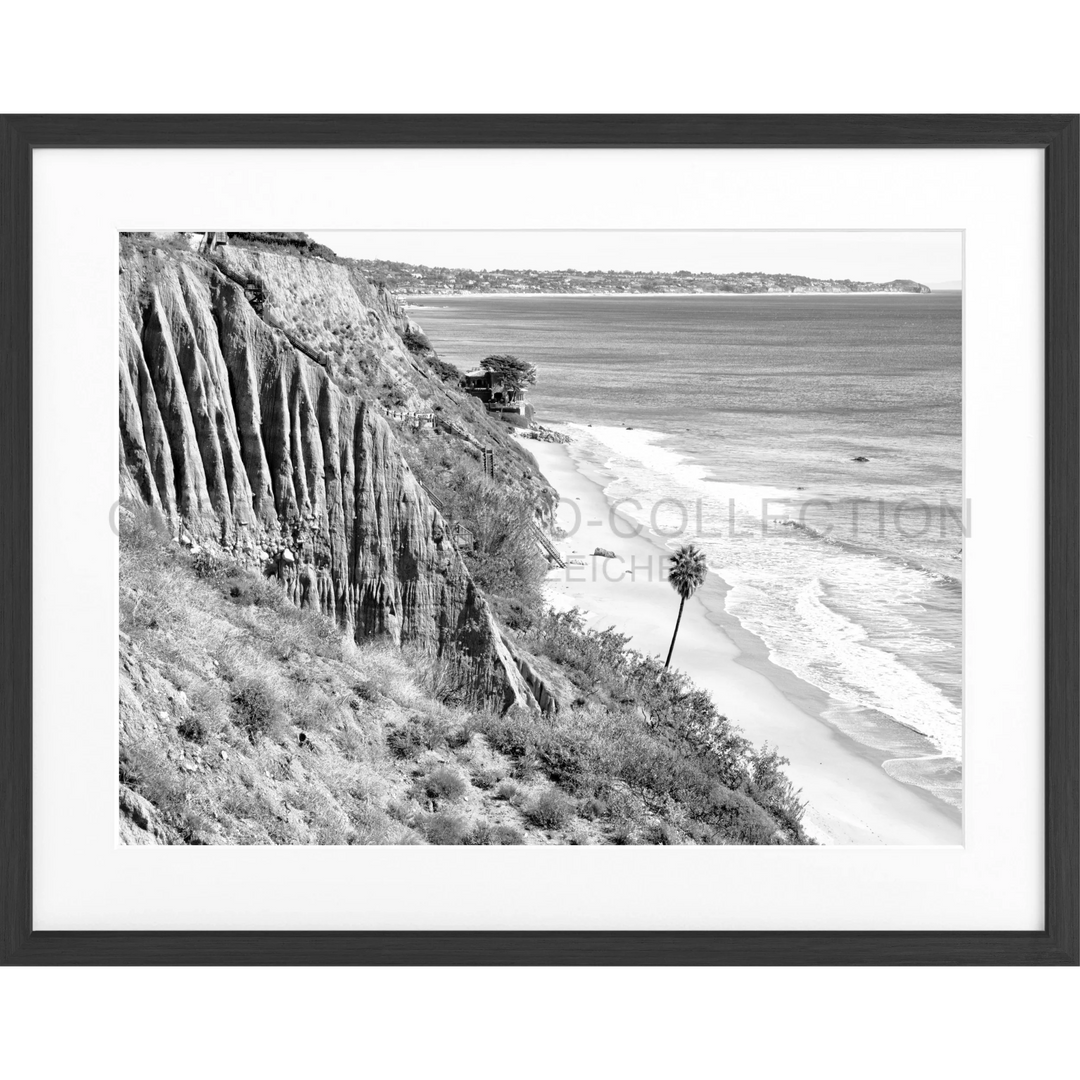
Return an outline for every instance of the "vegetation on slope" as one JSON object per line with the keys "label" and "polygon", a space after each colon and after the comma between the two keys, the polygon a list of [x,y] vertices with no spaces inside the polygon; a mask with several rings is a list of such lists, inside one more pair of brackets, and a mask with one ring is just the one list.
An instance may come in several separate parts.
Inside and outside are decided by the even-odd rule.
{"label": "vegetation on slope", "polygon": [[547,663],[560,666],[579,694],[573,706],[543,718],[519,709],[501,714],[468,699],[452,657],[435,658],[347,640],[330,619],[292,606],[277,584],[230,562],[180,548],[150,510],[131,506],[122,515],[120,621],[122,835],[127,842],[307,844],[393,843],[801,843],[800,806],[771,751],[754,751],[686,678],[624,648],[627,640],[612,631],[586,632],[575,613],[538,618],[520,640]]}
{"label": "vegetation on slope", "polygon": [[262,576],[276,570],[200,535],[201,550],[185,551],[145,506],[127,507],[122,523],[120,616],[121,831],[127,843],[804,843],[799,802],[774,751],[753,748],[686,678],[633,651],[616,631],[588,632],[577,614],[545,613],[541,588],[547,565],[537,549],[536,527],[550,523],[554,495],[527,450],[457,386],[420,330],[348,260],[330,260],[300,234],[252,234],[225,254],[194,253],[182,238],[124,236],[121,247],[122,289],[137,313],[176,276],[176,264],[210,284],[225,276],[242,289],[256,316],[321,366],[342,391],[380,404],[391,426],[392,456],[400,453],[436,504],[474,584],[485,595],[545,714],[518,708],[501,713],[471,696],[467,659],[353,642],[331,620],[294,606],[278,582]]}
{"label": "vegetation on slope", "polygon": [[181,264],[211,282],[224,276],[244,287],[260,319],[287,337],[292,346],[322,367],[343,392],[377,404],[396,417],[403,437],[409,436],[408,415],[431,414],[465,434],[475,452],[482,446],[492,452],[504,485],[543,508],[554,504],[554,495],[529,454],[523,450],[506,425],[489,416],[483,406],[460,388],[460,370],[440,359],[419,327],[412,323],[395,299],[374,286],[355,260],[341,258],[300,233],[230,233],[229,246],[210,253],[192,250],[187,234],[124,233],[120,238],[121,293],[133,292],[133,307],[146,307],[154,287],[169,268]]}
{"label": "vegetation on slope", "polygon": [[[500,623],[513,629],[526,629],[543,606],[542,583],[548,567],[537,546],[534,529],[538,517],[536,501],[514,485],[485,476],[478,448],[465,441],[436,432],[416,431],[402,438],[402,449],[407,461],[430,495],[436,498],[442,513],[454,531],[456,543],[473,578],[486,595]],[[536,468],[535,461],[521,443],[514,443],[516,462],[524,477]]]}

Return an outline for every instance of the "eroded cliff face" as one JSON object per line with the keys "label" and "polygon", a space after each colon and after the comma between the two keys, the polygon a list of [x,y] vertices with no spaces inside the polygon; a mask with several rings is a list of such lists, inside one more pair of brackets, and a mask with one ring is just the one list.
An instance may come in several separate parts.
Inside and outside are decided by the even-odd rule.
{"label": "eroded cliff face", "polygon": [[450,649],[469,656],[477,684],[488,696],[508,704],[533,700],[440,515],[398,451],[396,434],[365,387],[394,385],[401,400],[416,406],[415,361],[398,335],[408,322],[394,302],[345,265],[239,249],[227,249],[210,257],[178,251],[128,251],[121,265],[120,342],[120,494],[158,508],[182,540],[233,556],[279,578],[295,602],[330,615],[358,640],[379,636],[442,653]]}

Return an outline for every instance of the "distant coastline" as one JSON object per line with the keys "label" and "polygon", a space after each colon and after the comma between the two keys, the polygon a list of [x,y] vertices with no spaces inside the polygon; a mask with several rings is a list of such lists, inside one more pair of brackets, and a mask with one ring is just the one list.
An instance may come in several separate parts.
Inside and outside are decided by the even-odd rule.
{"label": "distant coastline", "polygon": [[572,292],[494,292],[448,291],[432,293],[419,293],[397,292],[397,297],[406,304],[419,300],[435,300],[464,297],[482,299],[539,298],[580,299],[603,298],[647,299],[660,298],[708,298],[727,297],[735,299],[766,297],[790,298],[795,297],[848,297],[863,296],[870,297],[893,296],[908,297],[926,294],[893,290],[811,291],[723,292],[634,292],[612,291]]}
{"label": "distant coastline", "polygon": [[737,271],[656,271],[560,269],[556,270],[451,268],[382,260],[355,260],[355,264],[376,283],[398,296],[433,295],[707,295],[810,294],[814,295],[903,293],[924,294],[931,292],[930,286],[908,278],[874,281],[845,278],[820,278],[789,272]]}

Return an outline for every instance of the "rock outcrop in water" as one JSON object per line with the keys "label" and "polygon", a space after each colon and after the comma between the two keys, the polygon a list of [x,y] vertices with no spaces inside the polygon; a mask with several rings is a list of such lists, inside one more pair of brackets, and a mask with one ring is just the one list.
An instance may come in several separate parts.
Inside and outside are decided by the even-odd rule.
{"label": "rock outcrop in water", "polygon": [[469,657],[477,683],[491,699],[529,704],[533,699],[455,545],[448,527],[401,455],[380,394],[389,394],[408,412],[461,406],[452,389],[410,351],[401,336],[415,329],[391,298],[348,265],[235,248],[202,255],[169,247],[126,247],[121,262],[120,347],[120,474],[122,495],[158,509],[179,536],[277,576],[296,604],[328,614],[357,639],[379,637]]}

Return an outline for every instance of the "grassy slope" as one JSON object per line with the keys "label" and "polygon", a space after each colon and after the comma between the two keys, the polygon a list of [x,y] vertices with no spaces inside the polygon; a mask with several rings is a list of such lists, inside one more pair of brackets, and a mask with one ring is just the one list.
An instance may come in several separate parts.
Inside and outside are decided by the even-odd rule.
{"label": "grassy slope", "polygon": [[[734,732],[710,746],[691,738],[683,720],[673,721],[671,706],[691,692],[678,678],[630,703],[616,700],[630,684],[612,675],[599,681],[591,663],[613,672],[611,659],[565,622],[539,623],[527,643],[551,666],[564,648],[577,658],[563,673],[581,694],[576,707],[544,719],[525,713],[498,714],[459,699],[453,665],[379,646],[356,646],[327,619],[292,606],[275,584],[245,570],[184,551],[139,508],[122,516],[120,605],[121,829],[126,842],[217,843],[766,843],[798,840],[799,830],[768,804],[788,789],[750,782],[744,745]],[[743,777],[739,792],[720,780]],[[613,638],[599,645],[621,648]]]}
{"label": "grassy slope", "polygon": [[[289,241],[250,244],[279,256],[263,282],[298,335],[334,354],[353,392],[391,404],[413,399],[458,424],[458,433],[398,430],[399,448],[425,486],[440,499],[451,522],[468,530],[458,546],[512,643],[564,705],[554,716],[498,715],[462,698],[452,662],[347,642],[327,619],[293,608],[276,586],[249,571],[187,554],[154,528],[142,509],[125,516],[121,541],[121,823],[128,842],[370,843],[457,842],[801,842],[801,807],[768,748],[756,752],[686,679],[626,650],[618,634],[587,634],[573,618],[542,614],[541,582],[545,568],[529,529],[549,515],[553,494],[527,451],[454,384],[430,349],[403,353],[380,340],[356,340],[357,318],[368,319],[336,278],[317,289],[321,264],[291,265],[319,255]],[[128,238],[129,273],[151,281],[159,261],[200,262],[183,244]],[[483,476],[479,445],[494,450],[498,482]]]}

